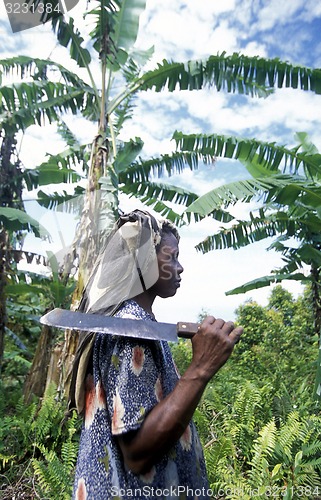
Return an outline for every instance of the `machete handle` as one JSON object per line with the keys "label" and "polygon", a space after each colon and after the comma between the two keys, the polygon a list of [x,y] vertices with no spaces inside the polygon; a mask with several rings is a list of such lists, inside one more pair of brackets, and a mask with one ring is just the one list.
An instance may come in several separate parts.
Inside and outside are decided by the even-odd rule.
{"label": "machete handle", "polygon": [[200,326],[201,325],[197,323],[185,322],[178,322],[177,325],[177,333],[178,337],[185,338],[191,338],[197,333]]}

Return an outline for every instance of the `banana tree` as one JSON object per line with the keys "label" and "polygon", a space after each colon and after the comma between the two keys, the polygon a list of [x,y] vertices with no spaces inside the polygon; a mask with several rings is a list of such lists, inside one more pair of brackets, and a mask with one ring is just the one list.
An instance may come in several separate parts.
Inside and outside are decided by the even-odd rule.
{"label": "banana tree", "polygon": [[[26,257],[30,264],[30,259],[36,261],[40,258],[37,254],[23,252],[23,244],[26,234],[32,233],[37,237],[50,236],[43,226],[26,212],[22,198],[24,189],[29,189],[54,183],[68,182],[69,180],[78,181],[80,177],[77,173],[64,166],[55,164],[53,169],[48,162],[36,169],[25,169],[20,161],[17,149],[17,134],[19,126],[10,119],[3,118],[2,122],[1,139],[0,170],[0,238],[1,242],[0,255],[0,307],[1,311],[0,330],[0,366],[4,349],[4,341],[6,329],[6,296],[7,282],[15,282],[16,270],[16,265],[21,259]],[[31,121],[28,120],[23,122],[25,129]]]}
{"label": "banana tree", "polygon": [[[275,59],[271,60],[255,57],[247,57],[239,54],[210,56],[205,60],[190,61],[185,63],[163,61],[153,70],[143,72],[143,66],[152,51],[142,52],[134,48],[138,30],[139,17],[146,5],[143,0],[114,1],[100,0],[93,10],[89,10],[85,15],[92,18],[94,26],[90,36],[90,51],[72,18],[68,21],[61,16],[52,20],[53,28],[60,44],[68,49],[71,57],[79,67],[87,71],[89,84],[61,65],[50,60],[33,59],[26,57],[18,57],[0,62],[4,74],[19,71],[24,80],[18,84],[6,84],[1,89],[1,117],[6,124],[22,128],[34,123],[41,124],[45,119],[50,122],[57,121],[64,112],[78,113],[87,119],[98,123],[98,130],[92,144],[88,168],[84,162],[87,178],[84,207],[80,221],[77,246],[81,248],[78,287],[73,301],[76,306],[85,280],[99,249],[101,241],[118,215],[119,192],[134,195],[176,222],[180,220],[179,215],[169,208],[167,201],[179,202],[187,206],[197,201],[195,193],[189,193],[181,188],[157,182],[155,178],[165,170],[170,174],[188,168],[195,169],[200,159],[209,162],[214,158],[211,153],[177,151],[171,155],[166,155],[148,160],[136,159],[142,150],[143,144],[139,138],[124,144],[119,141],[119,134],[125,120],[131,116],[133,99],[140,91],[185,90],[192,91],[207,88],[253,96],[266,97],[277,87],[290,87],[321,93],[321,76],[316,70],[291,65]],[[59,198],[58,193],[51,197],[42,193],[41,202],[54,206]],[[100,80],[97,84],[92,66],[98,59],[100,66]],[[228,217],[224,211],[218,209],[212,215],[223,221]],[[65,342],[66,359],[71,359],[74,347],[70,348]],[[66,168],[71,167],[69,155],[61,155],[67,163]],[[58,157],[52,160],[59,163]]]}
{"label": "banana tree", "polygon": [[[295,280],[305,283],[310,282],[312,286],[315,323],[315,333],[320,336],[321,328],[321,285],[320,281],[321,265],[321,154],[304,133],[297,134],[298,146],[291,149],[273,144],[219,136],[186,136],[177,132],[174,137],[182,150],[197,153],[209,152],[214,155],[239,160],[245,165],[251,177],[243,180],[225,185],[211,191],[200,197],[187,208],[185,215],[190,219],[193,215],[201,218],[209,216],[218,210],[224,210],[230,217],[230,225],[209,236],[197,245],[197,249],[205,253],[212,250],[226,248],[237,249],[266,238],[276,237],[269,248],[281,253],[284,264],[281,268],[274,270],[271,275],[258,278],[227,292],[226,295],[242,293],[285,280]],[[239,201],[246,203],[257,201],[257,212],[249,211],[247,220],[239,220],[232,216],[228,209]],[[321,357],[319,349],[319,356],[315,392],[316,397],[321,398]],[[309,273],[305,272],[308,266]]]}
{"label": "banana tree", "polygon": [[14,198],[20,194],[21,188],[18,182],[15,186],[15,191],[8,190],[8,180],[11,176],[13,166],[11,161],[14,145],[14,136],[10,135],[9,136],[1,137],[1,158],[0,181],[0,200],[1,204],[0,209],[0,369],[1,369],[4,350],[4,345],[6,322],[6,311],[5,288],[7,278],[8,266],[8,262],[10,259],[10,246],[9,235],[1,219],[1,210],[3,218],[7,214],[2,212],[9,209],[3,206],[5,204],[10,206]]}
{"label": "banana tree", "polygon": [[22,196],[23,185],[21,165],[17,156],[15,148],[16,142],[15,134],[8,130],[2,130],[0,152],[0,367],[1,367],[4,350],[4,343],[6,328],[6,286],[10,276],[12,277],[13,269],[22,256],[21,248],[24,236],[28,231],[33,232],[36,236],[40,236],[41,228],[44,235],[46,231],[38,222],[25,212],[23,207]]}
{"label": "banana tree", "polygon": [[[97,8],[87,14],[95,16],[96,23],[91,35],[94,49],[99,55],[101,67],[101,76],[100,93],[94,88],[96,113],[99,124],[97,136],[93,142],[85,210],[80,227],[81,235],[85,234],[90,220],[91,237],[95,232],[96,238],[86,238],[93,242],[93,246],[84,250],[80,266],[81,277],[86,267],[89,272],[102,239],[109,230],[118,212],[118,195],[120,191],[136,195],[169,217],[179,220],[179,216],[170,210],[161,202],[172,200],[175,193],[179,193],[179,188],[151,183],[151,173],[165,164],[170,174],[187,166],[196,167],[200,158],[206,161],[213,160],[208,153],[188,155],[179,151],[175,154],[145,162],[136,162],[128,168],[129,160],[138,155],[142,148],[142,142],[135,140],[118,148],[117,138],[124,121],[128,116],[133,97],[140,91],[153,90],[157,92],[164,90],[198,90],[208,87],[260,97],[269,95],[274,87],[292,87],[321,93],[321,78],[318,71],[281,62],[277,59],[271,60],[246,57],[239,54],[212,56],[206,60],[192,61],[181,63],[163,61],[156,69],[143,73],[139,62],[148,58],[150,51],[144,54],[136,51],[133,47],[137,37],[139,16],[145,7],[145,1],[136,1],[111,3],[103,0]],[[68,24],[60,17],[53,22],[60,43],[70,48],[70,55],[88,69],[90,61],[87,50],[83,51],[74,31],[72,19]],[[195,193],[183,193],[182,197],[176,196],[175,200],[189,205],[195,198]],[[115,82],[118,86],[121,79],[124,83],[123,89],[116,95],[115,91]],[[82,288],[82,278],[78,281]],[[89,74],[92,83],[94,78]]]}
{"label": "banana tree", "polygon": [[[87,13],[96,19],[95,27],[91,34],[93,49],[101,64],[101,81],[98,89],[92,74],[90,65],[93,58],[87,48],[82,47],[83,39],[75,27],[72,19],[67,23],[62,16],[54,19],[53,24],[59,42],[70,50],[70,54],[80,67],[86,68],[92,85],[88,85],[75,74],[52,61],[19,57],[0,62],[4,73],[19,70],[23,76],[29,74],[33,81],[3,86],[1,90],[3,103],[2,116],[6,123],[14,123],[21,128],[32,123],[41,123],[45,117],[50,121],[57,120],[62,111],[77,112],[92,120],[99,121],[98,131],[93,143],[88,178],[87,201],[98,192],[99,205],[106,203],[107,210],[96,210],[88,201],[83,216],[83,222],[92,216],[94,232],[99,227],[108,231],[117,211],[119,190],[129,194],[138,193],[145,201],[148,193],[149,202],[169,216],[179,218],[162,202],[170,199],[177,190],[150,183],[151,175],[166,167],[169,174],[187,167],[196,168],[199,158],[211,161],[210,155],[188,154],[181,152],[148,161],[132,162],[144,146],[139,139],[119,146],[118,135],[125,119],[130,116],[131,102],[137,92],[152,89],[158,92],[165,90],[199,90],[210,86],[217,90],[257,96],[268,96],[274,87],[291,87],[320,92],[320,76],[317,71],[284,63],[276,59],[268,60],[236,54],[212,56],[206,60],[181,63],[163,61],[156,69],[143,73],[138,62],[146,59],[148,55],[132,49],[137,34],[139,14],[144,10],[144,1],[117,2],[117,10],[112,2],[99,2],[97,8]],[[179,200],[189,205],[195,196],[187,197],[185,193]],[[117,95],[114,90],[119,85],[119,81],[123,81],[123,89]],[[51,81],[52,70],[59,76],[59,82]],[[103,214],[98,224],[95,216],[98,212]],[[87,266],[91,267],[85,251]]]}

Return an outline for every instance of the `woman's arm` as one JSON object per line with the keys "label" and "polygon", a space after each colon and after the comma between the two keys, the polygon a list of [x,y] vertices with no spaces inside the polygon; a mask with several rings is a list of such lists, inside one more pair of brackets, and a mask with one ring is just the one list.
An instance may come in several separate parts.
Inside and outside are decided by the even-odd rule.
{"label": "woman's arm", "polygon": [[239,327],[234,329],[234,323],[208,317],[203,322],[198,333],[192,338],[193,355],[191,364],[179,380],[173,391],[149,412],[140,428],[136,431],[132,431],[118,437],[118,441],[123,454],[125,463],[134,473],[139,474],[147,472],[173,445],[182,435],[188,426],[208,382],[227,360],[231,354],[235,344],[239,339],[243,329]]}

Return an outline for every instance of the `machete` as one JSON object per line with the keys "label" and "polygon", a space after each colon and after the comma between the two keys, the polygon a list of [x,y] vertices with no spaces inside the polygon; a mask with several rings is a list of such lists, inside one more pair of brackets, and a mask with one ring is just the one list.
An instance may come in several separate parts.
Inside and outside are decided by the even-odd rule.
{"label": "machete", "polygon": [[125,318],[73,311],[55,308],[40,318],[40,323],[46,325],[64,329],[70,329],[84,331],[99,332],[109,334],[134,338],[158,340],[164,340],[172,342],[177,342],[179,337],[188,338],[192,338],[199,328],[199,323],[179,322],[177,324],[163,323],[159,323],[155,321]]}

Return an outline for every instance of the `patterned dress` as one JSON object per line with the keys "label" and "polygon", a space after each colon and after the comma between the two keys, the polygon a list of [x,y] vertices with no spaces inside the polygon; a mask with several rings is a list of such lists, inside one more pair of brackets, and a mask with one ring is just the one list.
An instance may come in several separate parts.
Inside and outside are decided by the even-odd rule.
{"label": "patterned dress", "polygon": [[[125,467],[120,449],[115,438],[119,435],[139,428],[148,412],[163,398],[172,392],[179,378],[167,342],[132,339],[101,334],[96,334],[93,355],[93,374],[86,377],[86,407],[76,471],[73,498],[77,500],[89,499],[93,500],[126,499],[137,500],[158,498],[167,499],[207,498],[208,484],[202,449],[192,421],[178,442],[174,443],[171,451],[158,462],[146,475],[136,475]],[[134,301],[129,299],[116,314],[121,317],[149,320],[154,319]]]}

